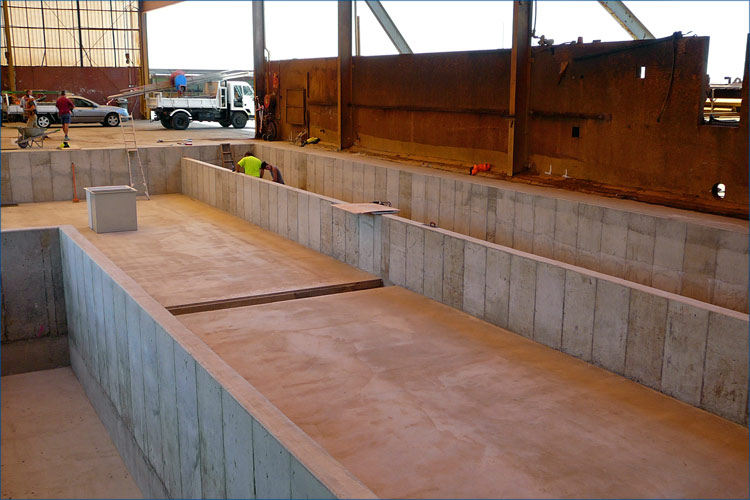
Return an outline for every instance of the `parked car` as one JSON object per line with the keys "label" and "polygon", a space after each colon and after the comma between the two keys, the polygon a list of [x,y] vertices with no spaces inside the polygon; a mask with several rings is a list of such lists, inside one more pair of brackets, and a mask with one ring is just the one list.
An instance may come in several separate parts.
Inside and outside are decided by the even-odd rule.
{"label": "parked car", "polygon": [[[122,122],[128,121],[131,117],[126,109],[114,106],[101,105],[81,96],[71,95],[69,97],[75,105],[71,119],[71,123],[100,123],[105,126],[118,126]],[[55,104],[51,102],[37,102],[37,124],[45,129],[54,123],[61,123]],[[9,97],[5,94],[2,105],[3,119],[7,121],[24,121],[22,107],[18,104],[11,104]]]}

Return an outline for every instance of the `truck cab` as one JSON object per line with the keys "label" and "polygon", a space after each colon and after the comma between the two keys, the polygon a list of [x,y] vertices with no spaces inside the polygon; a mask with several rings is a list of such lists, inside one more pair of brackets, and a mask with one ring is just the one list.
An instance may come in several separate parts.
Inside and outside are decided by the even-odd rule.
{"label": "truck cab", "polygon": [[249,83],[242,81],[228,81],[226,90],[229,96],[231,97],[229,109],[232,111],[239,110],[244,110],[250,117],[254,117],[254,95],[253,90]]}

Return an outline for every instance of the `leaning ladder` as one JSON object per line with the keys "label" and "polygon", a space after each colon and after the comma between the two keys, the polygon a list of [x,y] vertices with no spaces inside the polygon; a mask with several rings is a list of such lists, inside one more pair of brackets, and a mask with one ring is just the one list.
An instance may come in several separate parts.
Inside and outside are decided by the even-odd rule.
{"label": "leaning ladder", "polygon": [[221,143],[222,155],[222,165],[223,167],[233,171],[234,169],[234,163],[233,156],[231,152],[231,147],[229,143]]}
{"label": "leaning ladder", "polygon": [[[120,120],[120,126],[125,146],[129,172],[130,186],[136,189],[138,195],[143,195],[150,201],[150,197],[144,172],[137,145],[136,138],[134,119],[130,119],[130,126],[125,126]],[[134,163],[136,163],[140,172],[142,191],[138,190],[135,185],[133,171]]]}

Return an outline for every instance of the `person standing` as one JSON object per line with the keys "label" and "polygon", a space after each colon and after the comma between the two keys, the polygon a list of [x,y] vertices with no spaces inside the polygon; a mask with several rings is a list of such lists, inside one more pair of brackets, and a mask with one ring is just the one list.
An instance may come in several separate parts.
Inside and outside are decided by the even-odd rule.
{"label": "person standing", "polygon": [[238,160],[236,171],[241,173],[243,170],[246,175],[262,178],[265,171],[268,170],[270,173],[273,181],[277,183],[284,184],[283,178],[279,169],[256,157],[251,155],[250,152],[246,152],[242,159]]}
{"label": "person standing", "polygon": [[26,127],[37,127],[37,114],[36,110],[37,106],[36,102],[36,98],[32,95],[31,90],[27,90],[25,96],[21,99],[21,103],[24,113],[25,117],[27,118]]}
{"label": "person standing", "polygon": [[66,96],[66,91],[64,90],[60,92],[60,97],[56,100],[56,105],[61,122],[65,137],[64,138],[65,142],[69,140],[68,134],[69,130],[69,125],[71,122],[72,111],[76,105]]}

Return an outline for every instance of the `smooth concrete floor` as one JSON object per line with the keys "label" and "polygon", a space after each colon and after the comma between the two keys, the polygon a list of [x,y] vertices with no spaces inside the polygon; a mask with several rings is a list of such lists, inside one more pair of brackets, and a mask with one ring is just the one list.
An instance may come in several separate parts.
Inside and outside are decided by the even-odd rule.
{"label": "smooth concrete floor", "polygon": [[2,498],[142,498],[142,494],[135,484],[103,425],[94,410],[70,367],[8,376],[0,378],[2,409],[2,436],[0,449]]}
{"label": "smooth concrete floor", "polygon": [[88,228],[88,215],[86,203],[58,202],[25,204],[2,208],[0,215],[3,230],[15,228],[71,224],[165,307],[329,285],[343,284],[375,279],[373,275],[366,273],[218,210],[183,195],[159,195],[147,200],[138,198],[138,231],[98,234]]}
{"label": "smooth concrete floor", "polygon": [[748,498],[748,429],[683,403],[631,381],[491,325],[401,288],[392,287],[177,317],[313,439],[380,497],[420,498]]}

